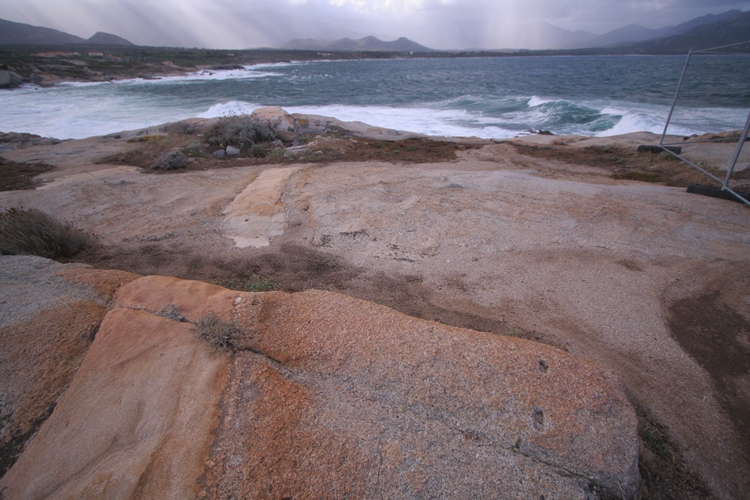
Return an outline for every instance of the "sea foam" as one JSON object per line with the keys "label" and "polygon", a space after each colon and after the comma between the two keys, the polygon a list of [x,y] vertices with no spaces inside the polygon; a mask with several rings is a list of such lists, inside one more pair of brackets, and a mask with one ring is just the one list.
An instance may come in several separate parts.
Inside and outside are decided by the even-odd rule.
{"label": "sea foam", "polygon": [[614,118],[620,117],[612,127],[597,133],[596,136],[603,137],[626,134],[636,132],[649,132],[657,134],[661,134],[663,130],[666,114],[662,117],[659,110],[653,110],[649,113],[609,107],[605,107],[601,112],[604,115],[608,115]]}
{"label": "sea foam", "polygon": [[240,101],[230,101],[225,103],[220,103],[212,106],[206,111],[197,115],[198,118],[212,118],[233,116],[250,114],[261,105]]}
{"label": "sea foam", "polygon": [[284,108],[291,113],[311,114],[334,117],[343,121],[357,121],[380,127],[434,136],[497,138],[515,136],[514,131],[504,129],[500,126],[482,123],[480,118],[463,110],[444,110],[427,108],[329,105],[331,106],[297,106]]}

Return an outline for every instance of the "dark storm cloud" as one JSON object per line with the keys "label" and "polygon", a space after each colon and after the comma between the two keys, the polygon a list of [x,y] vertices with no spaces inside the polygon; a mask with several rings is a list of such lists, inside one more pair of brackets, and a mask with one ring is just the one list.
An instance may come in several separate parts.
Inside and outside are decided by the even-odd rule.
{"label": "dark storm cloud", "polygon": [[584,30],[595,33],[602,33],[634,22],[651,28],[677,24],[701,15],[735,9],[750,10],[750,0],[413,0],[161,0],[157,2],[142,0],[3,0],[0,4],[0,18],[58,29],[87,38],[97,31],[111,32],[143,45],[173,45],[221,48],[240,48],[276,45],[293,38],[334,38],[372,35],[388,38],[406,36],[425,45],[441,49],[471,47],[475,48],[530,47],[545,28],[545,22],[568,30]]}

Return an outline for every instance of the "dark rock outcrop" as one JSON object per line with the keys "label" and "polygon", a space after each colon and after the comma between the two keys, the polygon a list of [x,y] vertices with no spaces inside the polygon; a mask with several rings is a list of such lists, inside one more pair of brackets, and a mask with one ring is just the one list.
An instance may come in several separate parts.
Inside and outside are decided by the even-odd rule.
{"label": "dark rock outcrop", "polygon": [[20,85],[25,81],[22,77],[13,71],[4,70],[0,70],[0,88],[16,87]]}

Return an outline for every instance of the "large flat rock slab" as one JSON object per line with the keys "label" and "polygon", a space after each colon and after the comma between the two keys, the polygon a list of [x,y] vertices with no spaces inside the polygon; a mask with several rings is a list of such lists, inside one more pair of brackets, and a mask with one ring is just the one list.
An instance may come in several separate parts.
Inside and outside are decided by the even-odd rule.
{"label": "large flat rock slab", "polygon": [[71,382],[91,344],[105,315],[107,306],[119,286],[139,276],[119,271],[98,271],[81,265],[64,265],[44,258],[29,256],[0,256],[0,367],[0,475],[4,474],[22,452],[30,439],[49,415]]}
{"label": "large flat rock slab", "polygon": [[271,238],[283,233],[285,217],[284,206],[281,200],[284,189],[291,176],[298,171],[299,167],[266,169],[240,193],[234,199],[222,212],[225,217],[222,226],[225,236],[231,238],[239,248],[268,246]]}
{"label": "large flat rock slab", "polygon": [[[313,290],[301,293],[242,293],[195,281],[153,276],[138,279],[121,286],[73,382],[22,456],[0,482],[6,498],[231,498],[415,497],[496,496],[499,492],[512,497],[580,498],[610,494],[634,495],[638,485],[636,417],[615,376],[604,366],[531,341],[455,328],[406,316],[388,308],[334,293]],[[198,339],[191,323],[210,313],[237,325],[236,351],[230,356]],[[166,305],[184,315],[159,313]]]}
{"label": "large flat rock slab", "polygon": [[213,450],[215,483],[208,483],[211,496],[259,497],[269,490],[283,497],[377,497],[490,497],[501,491],[512,497],[584,497],[589,490],[634,493],[638,484],[636,418],[615,377],[600,365],[570,356],[559,350],[528,341],[464,330],[412,318],[378,305],[327,292],[311,291],[292,295],[275,293],[243,298],[232,312],[248,334],[247,350],[235,357],[233,381],[224,400],[228,410]]}
{"label": "large flat rock slab", "polygon": [[459,493],[485,496],[501,490],[524,496],[584,497],[589,490],[634,493],[638,483],[636,419],[616,378],[603,366],[533,342],[455,328],[406,316],[389,308],[329,292],[251,294],[230,291],[199,282],[147,276],[120,289],[116,302],[119,307],[155,311],[169,302],[191,321],[210,311],[240,326],[242,331],[221,405],[223,411],[202,482],[205,494],[212,498],[276,496],[287,497],[361,496],[454,496]]}
{"label": "large flat rock slab", "polygon": [[[611,184],[586,181],[588,177],[545,178],[534,174],[531,167],[565,170],[565,166],[516,154],[498,144],[476,152],[483,156],[457,163],[413,166],[339,164],[303,172],[298,181],[301,210],[288,218],[305,221],[304,238],[325,254],[345,257],[352,265],[393,278],[399,288],[415,290],[410,296],[457,313],[469,312],[514,326],[528,336],[602,362],[616,371],[628,388],[628,394],[664,426],[692,472],[701,477],[716,497],[736,498],[750,487],[749,433],[745,418],[750,397],[747,363],[731,363],[732,359],[748,358],[747,330],[743,325],[750,321],[750,285],[745,277],[750,245],[750,211],[740,204],[690,195],[680,188],[608,179]],[[698,340],[691,353],[675,335],[671,311],[674,300],[703,304],[696,318],[726,318],[721,335],[708,335],[699,321],[692,325],[680,314],[675,323],[687,324]],[[380,300],[409,312],[411,304],[396,292]],[[701,364],[696,348],[711,353],[719,379]],[[732,345],[733,357],[719,355],[722,345]],[[724,372],[738,380],[724,383]]]}
{"label": "large flat rock slab", "polygon": [[108,313],[77,375],[55,410],[15,465],[0,482],[7,498],[188,498],[193,496],[215,423],[226,357],[214,353],[196,338],[188,323],[177,322],[143,311],[120,308]]}

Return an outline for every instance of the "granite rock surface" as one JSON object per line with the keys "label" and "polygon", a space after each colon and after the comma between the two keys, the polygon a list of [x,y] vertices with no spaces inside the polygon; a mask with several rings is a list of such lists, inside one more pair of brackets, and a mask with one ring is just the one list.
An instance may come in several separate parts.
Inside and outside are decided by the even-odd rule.
{"label": "granite rock surface", "polygon": [[[67,391],[12,469],[0,481],[6,498],[65,498],[202,497],[206,498],[415,496],[420,497],[495,496],[500,490],[513,497],[579,498],[608,494],[634,496],[638,485],[636,416],[616,377],[604,366],[531,341],[477,332],[413,318],[385,307],[332,292],[312,290],[296,294],[238,292],[200,282],[149,275],[117,286],[115,297]],[[240,330],[232,354],[216,349],[197,337],[192,323],[211,312]],[[98,271],[86,270],[84,279],[91,282]],[[163,316],[166,305],[182,315]]]}

